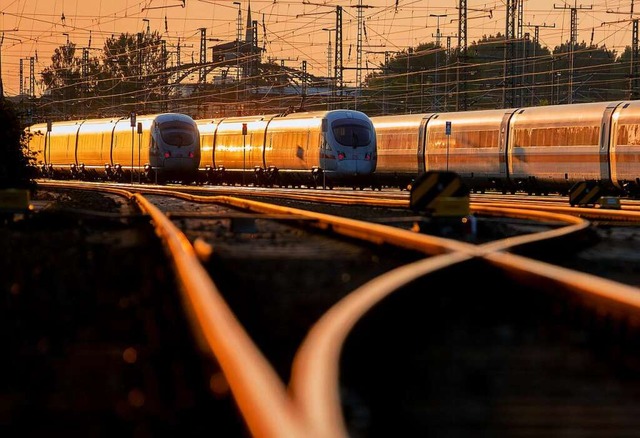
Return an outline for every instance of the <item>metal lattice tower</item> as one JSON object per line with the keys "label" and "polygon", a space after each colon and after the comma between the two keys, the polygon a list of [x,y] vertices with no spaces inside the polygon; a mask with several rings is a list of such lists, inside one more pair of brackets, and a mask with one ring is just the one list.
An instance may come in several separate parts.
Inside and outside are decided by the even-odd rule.
{"label": "metal lattice tower", "polygon": [[143,81],[143,72],[142,68],[143,68],[142,44],[142,40],[143,34],[139,32],[137,34],[137,43],[136,47],[137,53],[137,65],[138,69],[137,80],[137,86],[140,87]]}
{"label": "metal lattice tower", "polygon": [[[457,78],[456,79],[456,110],[462,109],[467,110],[466,77],[466,72],[465,67],[467,52],[467,0],[460,0],[459,5],[458,43],[459,55],[458,67],[456,71]],[[462,96],[462,105],[460,105],[460,96]]]}
{"label": "metal lattice tower", "polygon": [[357,109],[357,100],[361,90],[362,74],[362,41],[364,24],[363,13],[363,9],[366,7],[371,7],[362,4],[362,0],[358,0],[357,11],[357,34],[356,57],[356,93],[354,101],[354,109]]}
{"label": "metal lattice tower", "polygon": [[303,59],[301,68],[302,70],[302,88],[301,86],[302,91],[301,94],[303,98],[306,97],[307,93],[307,61]]}
{"label": "metal lattice tower", "polygon": [[577,39],[578,28],[577,25],[578,22],[577,17],[577,11],[584,9],[592,9],[592,6],[587,7],[577,6],[577,2],[574,1],[574,6],[570,7],[566,5],[562,7],[558,7],[554,5],[554,9],[570,9],[570,38],[568,50],[569,54],[569,67],[568,90],[567,103],[573,103],[573,93],[574,71],[574,52]]}
{"label": "metal lattice tower", "polygon": [[30,91],[29,95],[31,98],[35,98],[35,61],[34,57],[29,57],[30,63],[30,81],[29,79],[30,85]]}
{"label": "metal lattice tower", "polygon": [[630,85],[629,98],[634,101],[640,97],[639,76],[639,71],[638,64],[639,60],[638,33],[638,19],[633,19],[632,24],[632,39],[631,62],[630,71],[631,69],[630,80],[631,78]]}
{"label": "metal lattice tower", "polygon": [[4,31],[0,37],[0,98],[1,100],[4,96],[4,91],[3,87],[2,74],[1,75],[2,70],[1,66],[2,66],[1,60],[1,56],[2,46],[4,39]]}
{"label": "metal lattice tower", "polygon": [[527,60],[526,51],[527,45],[523,34],[523,30],[524,0],[519,0],[517,3],[517,19],[516,30],[517,40],[522,42],[521,54],[516,48],[516,57],[521,61],[521,69],[517,81],[515,81],[514,85],[521,90],[520,93],[519,105],[524,105],[524,87],[526,68],[526,58]]}
{"label": "metal lattice tower", "polygon": [[523,7],[524,1],[517,1],[517,19],[516,34],[518,39],[521,40],[523,37]]}
{"label": "metal lattice tower", "polygon": [[344,83],[343,82],[343,55],[342,22],[342,6],[336,6],[336,29],[335,33],[336,37],[335,44],[335,60],[334,64],[336,85],[339,91],[339,95],[342,96],[343,94]]}
{"label": "metal lattice tower", "polygon": [[[28,97],[35,97],[35,68],[34,64],[35,60],[34,57],[29,57],[31,58],[21,58],[19,66],[20,84],[20,95],[24,95],[28,90]],[[23,61],[26,59],[30,60],[29,71],[29,89],[25,91],[24,82],[24,72]]]}
{"label": "metal lattice tower", "polygon": [[435,17],[437,20],[436,32],[435,36],[436,38],[435,43],[436,47],[435,60],[434,85],[434,109],[437,110],[439,109],[438,97],[440,89],[439,80],[439,66],[438,59],[441,46],[440,19],[441,18],[447,17],[447,14],[429,14],[430,17]]}
{"label": "metal lattice tower", "polygon": [[181,65],[181,51],[180,38],[178,38],[178,40],[176,50],[176,65],[179,69]]}
{"label": "metal lattice tower", "polygon": [[575,45],[577,41],[577,9],[572,7],[570,17],[571,17],[570,40],[569,54],[570,66],[569,83],[568,102],[570,105],[573,101],[573,87],[574,73],[575,51]]}
{"label": "metal lattice tower", "polygon": [[327,49],[327,77],[331,78],[332,74],[332,66],[333,58],[331,38],[329,37]]}
{"label": "metal lattice tower", "polygon": [[162,65],[162,69],[164,73],[162,83],[163,84],[162,91],[163,100],[162,101],[162,108],[165,113],[168,109],[168,99],[169,93],[168,95],[169,90],[168,85],[168,77],[166,73],[167,69],[168,61],[168,56],[166,42],[165,40],[161,40],[161,49]]}
{"label": "metal lattice tower", "polygon": [[445,82],[444,105],[444,112],[448,111],[448,100],[449,90],[448,92],[449,85],[449,81],[448,77],[449,73],[449,66],[451,55],[451,36],[446,36],[446,51],[445,60],[446,64],[445,73]]}
{"label": "metal lattice tower", "polygon": [[236,79],[239,83],[240,77],[240,66],[239,62],[240,56],[240,43],[242,35],[242,13],[240,7],[240,2],[233,2],[238,4],[237,26],[236,55],[236,61],[237,59],[236,68],[237,68],[236,75]]}
{"label": "metal lattice tower", "polygon": [[81,69],[82,81],[82,88],[81,86],[82,91],[86,93],[88,91],[88,87],[89,65],[89,48],[83,48],[82,55],[82,65]]}
{"label": "metal lattice tower", "polygon": [[532,58],[533,59],[532,66],[532,75],[531,73],[532,81],[532,86],[530,96],[530,106],[534,106],[535,95],[536,89],[536,53],[537,47],[539,43],[539,28],[555,28],[555,23],[552,25],[546,25],[546,23],[541,24],[535,24],[527,23],[527,27],[533,27],[534,29],[533,49]]}
{"label": "metal lattice tower", "polygon": [[503,81],[503,108],[513,107],[515,103],[515,92],[514,55],[514,42],[516,35],[516,18],[517,0],[506,0],[506,20],[505,39],[504,58]]}
{"label": "metal lattice tower", "polygon": [[252,24],[252,36],[250,49],[251,53],[250,68],[249,76],[253,78],[258,74],[259,52],[257,49],[258,45],[258,21],[253,19]]}
{"label": "metal lattice tower", "polygon": [[204,66],[206,63],[206,28],[200,28],[200,45],[199,62],[201,66],[199,70],[199,84],[206,83],[206,70]]}
{"label": "metal lattice tower", "polygon": [[23,61],[22,57],[19,61],[19,78],[20,76],[19,92],[20,96],[24,95],[24,83],[23,85],[24,80],[23,67]]}

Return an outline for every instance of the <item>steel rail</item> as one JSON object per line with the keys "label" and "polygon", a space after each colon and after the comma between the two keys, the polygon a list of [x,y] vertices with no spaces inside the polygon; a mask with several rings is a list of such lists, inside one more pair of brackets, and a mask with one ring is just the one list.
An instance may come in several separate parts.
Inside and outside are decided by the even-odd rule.
{"label": "steel rail", "polygon": [[[640,211],[632,209],[626,210],[619,210],[599,208],[591,208],[564,206],[551,206],[529,205],[525,207],[519,206],[515,208],[524,208],[533,211],[545,211],[576,216],[593,220],[604,220],[636,223],[640,223]],[[477,211],[483,207],[500,208],[514,208],[512,203],[492,202],[472,203],[472,210]]]}
{"label": "steel rail", "polygon": [[248,335],[222,297],[208,274],[200,262],[193,247],[185,235],[155,206],[140,194],[134,194],[133,197],[143,211],[150,215],[158,233],[167,247],[187,304],[188,311],[198,323],[197,328],[219,363],[234,395],[236,402],[251,433],[257,437],[297,437],[310,436],[308,431],[301,422],[281,380],[273,368]]}
{"label": "steel rail", "polygon": [[[490,243],[473,248],[469,245],[466,251],[441,255],[407,265],[386,273],[362,286],[329,309],[310,330],[294,358],[290,383],[291,393],[310,427],[321,435],[334,438],[349,437],[341,410],[338,379],[340,352],[349,333],[359,319],[384,298],[417,278],[475,257],[482,257],[509,273],[519,276],[521,280],[533,279],[562,285],[567,291],[600,304],[605,303],[607,308],[633,314],[636,321],[640,322],[640,289],[583,273],[514,255],[504,252],[512,247],[534,241],[537,237],[550,238],[561,236],[563,230],[552,230],[530,236],[521,236]],[[565,227],[573,232],[584,227],[583,220],[573,217],[565,217],[566,222],[574,224]],[[560,219],[556,213],[546,213],[548,219]],[[513,210],[511,214],[521,214]]]}
{"label": "steel rail", "polygon": [[[168,195],[197,202],[219,203],[266,214],[287,214],[314,219],[319,227],[377,243],[386,243],[437,255],[386,273],[354,291],[329,310],[310,331],[295,357],[288,394],[272,368],[250,339],[217,291],[214,284],[202,267],[189,241],[168,219],[139,194],[131,195],[153,219],[164,242],[175,254],[172,259],[191,314],[197,322],[198,331],[220,363],[245,420],[254,436],[267,437],[277,436],[332,437],[347,436],[340,408],[337,380],[339,356],[344,340],[353,326],[373,305],[411,280],[474,257],[484,257],[497,265],[532,276],[544,276],[547,266],[501,252],[515,246],[586,230],[588,222],[576,217],[540,211],[536,212],[514,209],[496,209],[485,206],[479,210],[484,214],[497,214],[553,222],[562,222],[569,225],[533,235],[518,236],[479,246],[421,234],[386,226],[227,196],[203,196],[152,189],[144,192],[160,195]],[[587,290],[595,285],[607,284],[612,291],[617,283],[584,281],[581,288]],[[574,272],[557,268],[555,282]],[[101,188],[113,193],[131,193],[125,190]],[[607,298],[616,300],[628,294],[619,294]]]}
{"label": "steel rail", "polygon": [[[174,268],[187,315],[192,324],[196,340],[202,349],[214,355],[222,369],[246,424],[253,436],[271,438],[289,437],[299,438],[312,436],[302,423],[283,382],[238,321],[199,260],[194,248],[185,235],[156,207],[139,193],[134,193],[124,188],[96,187],[101,191],[125,197],[136,202],[141,211],[149,215],[157,234],[161,239]],[[48,187],[69,187],[63,183],[46,184]]]}

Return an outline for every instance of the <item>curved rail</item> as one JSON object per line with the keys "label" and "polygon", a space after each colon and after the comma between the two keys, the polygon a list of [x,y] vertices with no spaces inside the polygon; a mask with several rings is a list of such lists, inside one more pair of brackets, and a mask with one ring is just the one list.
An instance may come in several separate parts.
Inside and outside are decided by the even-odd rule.
{"label": "curved rail", "polygon": [[[133,193],[124,188],[100,187],[100,191],[115,194],[136,202],[142,211],[150,216],[157,234],[162,240],[174,268],[188,315],[200,346],[214,355],[221,367],[244,419],[252,435],[258,437],[309,437],[310,433],[302,423],[282,381],[237,320],[200,262],[193,247],[187,238],[160,210],[138,193]],[[56,183],[49,186],[63,187],[65,183]]]}
{"label": "curved rail", "polygon": [[573,216],[541,211],[535,212],[511,208],[507,209],[490,206],[477,206],[476,211],[486,215],[498,213],[516,218],[536,218],[541,221],[567,224],[566,226],[535,234],[513,237],[479,246],[381,225],[226,196],[202,196],[155,189],[144,190],[149,193],[169,195],[193,201],[221,203],[262,213],[290,214],[313,219],[316,226],[376,243],[389,243],[435,256],[393,270],[360,287],[331,308],[309,332],[294,360],[289,391],[240,325],[200,263],[188,239],[155,207],[138,194],[133,195],[125,189],[106,189],[111,193],[126,194],[137,201],[151,217],[162,239],[173,254],[172,259],[187,306],[197,326],[200,339],[219,361],[238,405],[253,436],[260,437],[347,437],[347,432],[341,410],[338,389],[338,362],[343,343],[352,327],[368,310],[385,297],[414,279],[475,257],[483,257],[492,263],[517,275],[561,283],[569,282],[574,290],[608,302],[640,309],[639,289],[509,254],[504,251],[517,246],[587,230],[588,221]]}
{"label": "curved rail", "polygon": [[[567,289],[615,307],[622,306],[640,311],[640,289],[590,275],[536,261],[504,252],[512,247],[544,239],[552,238],[586,228],[588,222],[572,216],[539,212],[548,220],[562,220],[570,224],[566,227],[537,234],[510,238],[476,247],[468,245],[460,252],[441,255],[398,268],[383,275],[362,286],[336,304],[312,327],[294,359],[290,383],[291,393],[310,427],[322,436],[341,437],[348,436],[340,405],[338,375],[340,352],[347,337],[357,321],[385,297],[417,278],[474,257],[483,257],[495,265],[524,278],[563,284]],[[525,215],[530,218],[530,212],[513,209],[508,209],[513,216]],[[481,207],[486,214],[492,207]]]}
{"label": "curved rail", "polygon": [[183,290],[188,307],[197,321],[199,330],[222,368],[237,403],[250,430],[254,436],[269,437],[300,437],[306,435],[304,427],[296,415],[294,407],[281,381],[274,370],[252,341],[227,305],[198,259],[190,242],[160,210],[139,194],[135,194],[134,198],[155,223],[156,229],[170,250],[170,255]]}

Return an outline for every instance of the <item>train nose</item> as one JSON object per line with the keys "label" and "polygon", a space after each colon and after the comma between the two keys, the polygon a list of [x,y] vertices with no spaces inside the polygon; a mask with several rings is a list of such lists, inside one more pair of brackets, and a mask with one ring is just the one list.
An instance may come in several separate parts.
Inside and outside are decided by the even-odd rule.
{"label": "train nose", "polygon": [[375,171],[376,165],[375,159],[371,157],[359,156],[350,158],[348,157],[342,160],[338,161],[338,166],[337,171],[342,174],[361,175],[367,175],[371,174]]}

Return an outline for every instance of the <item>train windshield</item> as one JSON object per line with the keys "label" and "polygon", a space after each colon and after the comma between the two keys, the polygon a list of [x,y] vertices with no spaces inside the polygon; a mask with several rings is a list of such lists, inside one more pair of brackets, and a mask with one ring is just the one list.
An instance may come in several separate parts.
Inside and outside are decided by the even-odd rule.
{"label": "train windshield", "polygon": [[162,139],[166,144],[179,147],[192,145],[195,141],[198,135],[197,131],[195,126],[189,123],[175,120],[176,121],[169,121],[158,124]]}
{"label": "train windshield", "polygon": [[371,136],[372,132],[370,126],[364,122],[352,119],[335,120],[332,124],[332,132],[337,141],[342,145],[355,147],[362,146],[368,146],[371,141]]}

